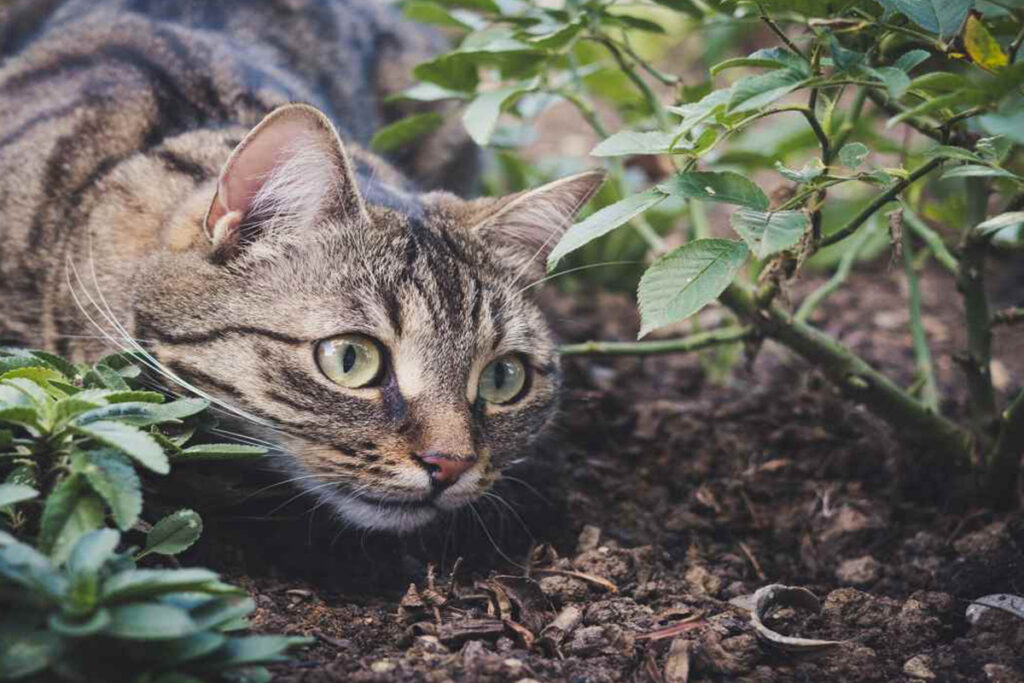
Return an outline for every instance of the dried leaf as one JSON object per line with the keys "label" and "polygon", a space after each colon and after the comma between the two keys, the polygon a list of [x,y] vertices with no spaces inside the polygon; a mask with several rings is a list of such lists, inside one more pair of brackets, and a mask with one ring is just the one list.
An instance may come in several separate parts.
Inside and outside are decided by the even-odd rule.
{"label": "dried leaf", "polygon": [[1024,620],[1024,597],[1011,594],[990,594],[974,600],[966,609],[966,618],[972,624],[976,623],[983,613],[991,609],[996,609],[1010,613],[1019,618]]}
{"label": "dried leaf", "polygon": [[758,589],[754,595],[754,608],[750,617],[751,624],[761,637],[782,649],[790,651],[815,651],[839,645],[839,641],[810,639],[782,635],[766,627],[762,621],[771,611],[778,607],[796,607],[810,610],[816,613],[821,612],[821,604],[816,596],[804,588],[773,584]]}
{"label": "dried leaf", "polygon": [[533,570],[539,573],[569,576],[592,584],[612,594],[617,594],[618,590],[617,586],[609,580],[602,577],[581,572],[551,568],[540,568]]}
{"label": "dried leaf", "polygon": [[536,636],[526,627],[510,619],[502,619],[503,622],[511,637],[520,644],[523,648],[528,650],[532,649]]}
{"label": "dried leaf", "polygon": [[666,660],[664,671],[664,679],[666,683],[687,683],[690,675],[690,664],[693,647],[692,641],[678,636],[671,644]]}

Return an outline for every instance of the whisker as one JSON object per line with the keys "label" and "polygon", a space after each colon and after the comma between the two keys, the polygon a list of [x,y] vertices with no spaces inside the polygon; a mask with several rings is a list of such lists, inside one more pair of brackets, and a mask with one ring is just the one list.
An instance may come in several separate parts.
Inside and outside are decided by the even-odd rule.
{"label": "whisker", "polygon": [[524,571],[528,571],[526,567],[512,559],[499,547],[473,503],[469,503],[467,507],[475,518],[494,549],[503,559],[512,565]]}
{"label": "whisker", "polygon": [[565,275],[584,270],[600,267],[619,265],[631,265],[644,264],[644,261],[634,260],[626,261],[611,261],[584,265],[557,272],[546,276],[533,282],[518,290],[515,294],[520,294],[525,291],[546,282]]}

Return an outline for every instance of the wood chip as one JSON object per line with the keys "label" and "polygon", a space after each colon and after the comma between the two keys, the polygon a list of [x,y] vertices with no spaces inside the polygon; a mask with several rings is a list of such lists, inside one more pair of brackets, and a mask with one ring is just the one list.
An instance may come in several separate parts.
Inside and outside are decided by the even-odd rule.
{"label": "wood chip", "polygon": [[682,637],[676,637],[671,644],[666,659],[663,676],[665,683],[688,683],[690,672],[690,666],[693,649],[693,641]]}
{"label": "wood chip", "polygon": [[616,585],[605,578],[594,575],[581,572],[551,568],[538,568],[533,571],[538,573],[547,574],[569,576],[592,584],[610,593],[615,594],[619,593]]}

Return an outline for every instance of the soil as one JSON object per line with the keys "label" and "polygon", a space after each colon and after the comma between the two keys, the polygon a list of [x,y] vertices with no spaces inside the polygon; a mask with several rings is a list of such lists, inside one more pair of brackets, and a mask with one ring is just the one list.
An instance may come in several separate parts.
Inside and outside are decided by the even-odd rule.
{"label": "soil", "polygon": [[[281,683],[428,681],[568,681],[593,683],[624,681],[1024,681],[1024,619],[991,608],[972,622],[965,615],[971,600],[993,593],[1024,594],[1024,514],[988,511],[960,484],[964,476],[900,441],[881,420],[843,401],[816,372],[778,347],[766,345],[751,364],[741,362],[725,377],[710,355],[566,359],[567,389],[560,426],[535,456],[516,468],[490,497],[439,527],[405,538],[341,531],[299,500],[269,515],[208,515],[205,545],[196,554],[247,587],[257,600],[254,630],[313,636],[316,643],[274,671]],[[861,272],[822,306],[814,321],[907,385],[914,377],[901,273],[883,262]],[[965,397],[958,370],[947,359],[963,342],[952,285],[944,274],[928,270],[923,280],[926,325],[934,345],[946,414],[963,416]],[[634,306],[627,298],[598,295],[548,298],[555,325],[567,341],[632,338],[636,328]],[[789,636],[837,641],[829,644],[777,643],[760,636],[751,623],[750,594],[769,583],[804,587],[820,600],[784,601],[764,616],[764,627]],[[997,331],[995,379],[1004,397],[1024,382],[1024,334],[1006,327]],[[993,280],[997,303],[1019,304],[1020,276],[1007,268]],[[793,301],[821,282],[810,277],[793,285]],[[711,325],[718,313],[711,309],[702,320]]]}

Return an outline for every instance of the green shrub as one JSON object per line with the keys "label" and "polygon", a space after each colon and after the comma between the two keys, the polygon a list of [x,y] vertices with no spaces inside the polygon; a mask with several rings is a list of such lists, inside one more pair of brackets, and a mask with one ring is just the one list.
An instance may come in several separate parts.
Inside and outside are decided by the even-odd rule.
{"label": "green shrub", "polygon": [[[571,104],[598,140],[590,153],[608,167],[612,180],[590,215],[571,227],[549,256],[548,269],[562,273],[634,259],[638,236],[648,264],[637,284],[641,337],[688,319],[696,334],[683,338],[634,343],[593,342],[565,347],[564,354],[635,354],[684,352],[744,342],[755,352],[766,337],[787,346],[820,369],[845,395],[873,410],[907,440],[918,442],[948,466],[980,470],[990,504],[1015,506],[1024,433],[1024,391],[1001,405],[991,379],[991,338],[995,327],[1024,321],[1024,308],[991,312],[984,284],[985,261],[993,251],[1017,252],[1024,243],[1024,176],[1020,151],[1024,138],[1024,8],[1021,3],[977,0],[880,0],[876,3],[817,0],[659,0],[622,3],[605,0],[408,0],[403,7],[410,18],[444,26],[459,37],[454,49],[414,68],[420,83],[398,96],[410,100],[463,102],[462,121],[474,141],[497,150],[500,174],[516,185],[531,175],[516,151],[538,114],[553,100]],[[815,309],[842,284],[855,261],[886,247],[886,232],[907,277],[911,336],[918,379],[903,388],[810,323]],[[958,424],[944,415],[921,309],[917,271],[932,258],[955,279],[963,297],[968,342],[957,356],[970,396],[970,419]],[[789,279],[808,266],[837,269],[829,282],[794,308],[778,303]],[[701,331],[693,315],[717,299],[732,318],[721,330]],[[710,202],[729,208],[731,235],[713,236],[705,208]],[[681,45],[698,40],[705,49],[691,62],[677,70]],[[747,54],[727,54],[727,49],[756,37],[774,44]],[[757,184],[772,175],[778,189],[770,194]]]}
{"label": "green shrub", "polygon": [[195,511],[181,510],[162,519],[149,530],[142,550],[128,545],[124,535],[143,526],[143,489],[137,467],[165,476],[176,461],[260,457],[264,450],[233,444],[194,444],[207,402],[193,398],[166,402],[164,394],[135,387],[140,372],[128,354],[111,355],[93,366],[77,366],[47,352],[0,349],[0,535],[0,680],[48,680],[161,683],[220,680],[256,682],[270,679],[262,664],[283,660],[285,651],[306,639],[279,636],[239,635],[255,605],[242,589],[221,582],[215,572],[197,568],[138,568],[139,561],[150,555],[174,556],[191,546],[202,533],[202,521]]}

